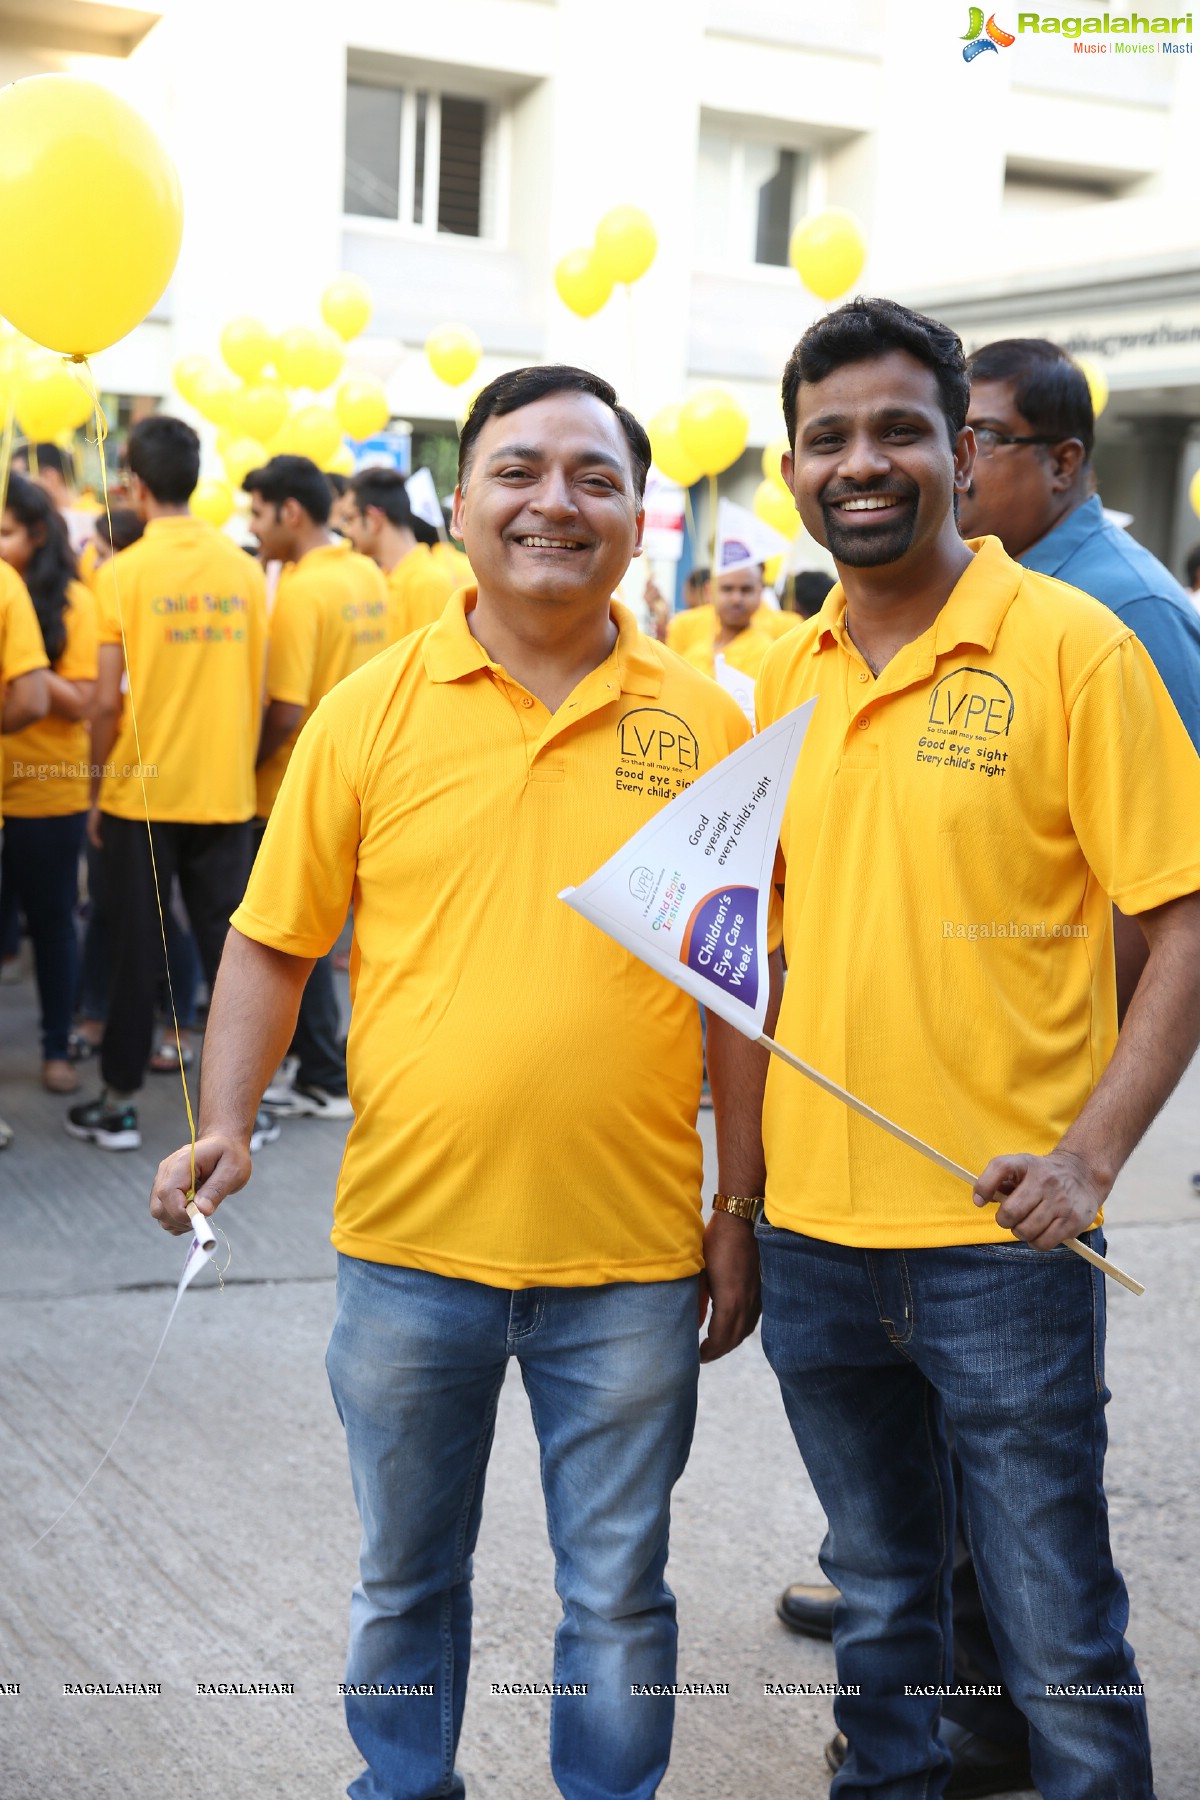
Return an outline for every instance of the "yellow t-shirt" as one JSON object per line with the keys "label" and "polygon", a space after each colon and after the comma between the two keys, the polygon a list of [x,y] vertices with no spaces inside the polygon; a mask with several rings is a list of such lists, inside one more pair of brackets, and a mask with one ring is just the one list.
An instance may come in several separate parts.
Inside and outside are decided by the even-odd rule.
{"label": "yellow t-shirt", "polygon": [[387,577],[388,623],[388,642],[392,644],[439,617],[452,591],[462,584],[444,561],[435,559],[429,546],[418,543],[394,566]]}
{"label": "yellow t-shirt", "polygon": [[[58,817],[87,810],[89,804],[90,730],[87,720],[70,720],[51,713],[17,733],[0,737],[0,753],[3,765],[3,811],[10,817]],[[64,615],[66,642],[53,671],[67,681],[94,681],[98,670],[96,602],[90,590],[78,581],[70,583]]]}
{"label": "yellow t-shirt", "polygon": [[[1111,902],[1133,915],[1200,888],[1200,761],[1146,652],[1114,613],[1086,595],[1010,561],[997,540],[986,537],[934,623],[873,678],[846,632],[844,592],[835,585],[820,613],[770,652],[756,684],[762,725],[819,695],[784,816],[786,989],[777,1035],[787,1048],[974,1174],[998,1153],[1049,1153],[1081,1111],[1112,1053],[1117,1031]],[[1013,1241],[958,1181],[773,1060],[764,1109],[769,1222],[815,1238],[854,1246],[909,1247]]]}
{"label": "yellow t-shirt", "polygon": [[137,820],[145,817],[133,717],[135,708],[151,819],[209,824],[245,821],[254,811],[254,759],[260,727],[266,624],[263,576],[258,564],[216,529],[187,514],[150,520],[141,539],[105,562],[96,577],[100,645],[121,645],[120,617],[124,617],[128,695],[99,796],[102,812]]}
{"label": "yellow t-shirt", "polygon": [[[715,634],[717,627],[715,609],[711,604],[705,603],[674,614],[668,622],[666,642],[670,648],[683,656],[696,644]],[[799,615],[780,611],[762,602],[751,619],[753,627],[768,634],[772,641],[784,635],[800,622]]]}
{"label": "yellow t-shirt", "polygon": [[298,735],[322,698],[347,675],[364,664],[385,646],[387,625],[387,597],[384,579],[375,563],[354,551],[345,539],[309,551],[297,562],[286,566],[279,577],[270,622],[265,699],[302,707],[302,717],[290,737],[257,770],[257,816],[269,817]]}
{"label": "yellow t-shirt", "polygon": [[[0,561],[0,709],[3,705],[7,684],[36,669],[48,667],[40,626],[32,601],[22,580],[7,563]],[[0,809],[0,825],[3,816]]]}
{"label": "yellow t-shirt", "polygon": [[[765,657],[779,639],[753,621],[749,626],[737,634],[720,652],[730,667],[756,680]],[[688,662],[711,678],[715,678],[717,619],[714,613],[708,630],[702,635],[697,635],[680,654]]]}
{"label": "yellow t-shirt", "polygon": [[454,544],[440,540],[429,548],[433,560],[451,575],[453,588],[474,583],[475,577],[469,561],[465,553]]}
{"label": "yellow t-shirt", "polygon": [[99,549],[93,536],[85,543],[78,556],[77,563],[79,580],[91,591],[95,593],[99,571],[102,566]]}
{"label": "yellow t-shirt", "polygon": [[476,590],[459,590],[435,624],[405,639],[337,687],[322,703],[298,743],[242,904],[231,923],[246,936],[299,957],[325,953],[354,901],[348,1076],[355,1113],[338,1184],[332,1242],[347,1255],[508,1287],[650,1281],[691,1275],[701,1267],[701,1148],[695,1125],[701,1078],[700,1016],[693,1001],[559,901],[557,892],[588,877],[670,798],[748,737],[748,724],[727,694],[638,632],[628,611],[614,604],[618,643],[554,714],[488,658],[466,623]]}

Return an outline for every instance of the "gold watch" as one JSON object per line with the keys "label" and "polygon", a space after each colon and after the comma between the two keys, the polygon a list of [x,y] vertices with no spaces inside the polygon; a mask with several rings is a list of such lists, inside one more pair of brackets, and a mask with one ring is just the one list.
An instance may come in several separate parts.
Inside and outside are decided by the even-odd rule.
{"label": "gold watch", "polygon": [[753,1224],[758,1222],[762,1215],[765,1202],[765,1195],[744,1196],[715,1193],[712,1199],[713,1212],[723,1211]]}

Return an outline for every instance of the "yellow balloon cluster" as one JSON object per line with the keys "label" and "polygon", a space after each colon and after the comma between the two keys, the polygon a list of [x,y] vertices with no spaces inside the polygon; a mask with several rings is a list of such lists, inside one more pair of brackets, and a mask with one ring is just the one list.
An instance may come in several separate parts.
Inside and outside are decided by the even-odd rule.
{"label": "yellow balloon cluster", "polygon": [[1076,357],[1075,360],[1087,383],[1093,407],[1094,416],[1098,418],[1106,407],[1110,392],[1108,380],[1102,369],[1088,358]]}
{"label": "yellow balloon cluster", "polygon": [[65,437],[91,420],[94,413],[93,395],[82,379],[73,374],[70,364],[51,356],[37,355],[28,359],[16,378],[13,390],[13,409],[17,425],[26,438],[32,441],[53,441]]}
{"label": "yellow balloon cluster", "polygon": [[247,382],[256,382],[271,361],[274,347],[268,330],[257,318],[239,317],[229,321],[221,331],[219,345],[223,359],[232,372]]}
{"label": "yellow balloon cluster", "polygon": [[1191,478],[1188,491],[1190,503],[1194,512],[1200,517],[1200,469]]}
{"label": "yellow balloon cluster", "polygon": [[336,416],[345,435],[358,443],[387,427],[391,416],[391,408],[384,391],[378,382],[363,378],[345,380],[339,388],[335,402]]}
{"label": "yellow balloon cluster", "polygon": [[791,494],[769,479],[764,479],[757,487],[752,504],[752,509],[756,517],[771,528],[790,540],[798,536],[802,526]]}
{"label": "yellow balloon cluster", "polygon": [[372,315],[373,301],[369,287],[361,278],[343,273],[326,287],[321,298],[321,311],[324,322],[344,341],[351,341],[364,330]]}
{"label": "yellow balloon cluster", "polygon": [[724,389],[713,387],[700,391],[683,404],[679,418],[679,436],[683,449],[705,475],[716,476],[737,461],[745,449],[749,431],[748,418],[733,396]]}
{"label": "yellow balloon cluster", "polygon": [[625,205],[612,208],[599,221],[592,246],[569,251],[556,265],[554,276],[556,290],[565,305],[580,317],[590,317],[605,305],[616,283],[631,284],[647,272],[657,252],[657,237],[651,218],[637,206]]}
{"label": "yellow balloon cluster", "polygon": [[273,353],[274,366],[281,381],[289,387],[310,389],[315,392],[324,391],[338,378],[345,360],[344,342],[328,326],[314,327],[297,326],[285,331],[275,341]]}
{"label": "yellow balloon cluster", "polygon": [[105,88],[74,76],[54,74],[20,80],[0,90],[0,244],[0,313],[37,343],[65,355],[79,358],[107,347],[130,333],[161,297],[178,259],[183,227],[182,197],[174,164],[138,112]]}
{"label": "yellow balloon cluster", "polygon": [[448,323],[431,333],[425,344],[426,355],[434,374],[447,385],[456,387],[468,380],[477,368],[482,356],[482,345],[476,333],[467,326]]}
{"label": "yellow balloon cluster", "polygon": [[667,479],[689,489],[701,479],[705,471],[684,447],[680,434],[681,405],[675,404],[663,408],[650,420],[648,428],[654,464]]}
{"label": "yellow balloon cluster", "polygon": [[796,226],[790,241],[789,258],[791,265],[812,293],[828,301],[843,295],[857,282],[865,263],[867,250],[862,230],[852,214],[840,208],[830,208],[821,212],[809,215]]}
{"label": "yellow balloon cluster", "polygon": [[228,481],[212,479],[206,479],[199,482],[193,492],[189,502],[189,509],[193,515],[218,528],[226,523],[234,511],[234,497]]}

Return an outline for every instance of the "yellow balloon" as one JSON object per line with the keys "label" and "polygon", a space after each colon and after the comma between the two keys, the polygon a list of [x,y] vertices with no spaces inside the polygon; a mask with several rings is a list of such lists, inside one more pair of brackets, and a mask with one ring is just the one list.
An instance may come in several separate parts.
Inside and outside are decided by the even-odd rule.
{"label": "yellow balloon", "polygon": [[201,353],[191,353],[176,359],[171,376],[176,390],[187,403],[195,407],[197,403],[197,387],[204,377],[212,371],[214,365],[210,357]]}
{"label": "yellow balloon", "polygon": [[342,340],[326,326],[316,327],[294,327],[280,335],[274,346],[274,365],[279,378],[288,386],[323,391],[335,381],[340,373],[345,359],[345,352]]}
{"label": "yellow balloon", "polygon": [[1189,486],[1189,500],[1194,512],[1200,517],[1200,469],[1191,479]]}
{"label": "yellow balloon", "polygon": [[20,80],[0,90],[0,244],[0,312],[39,344],[69,356],[96,353],[127,335],[159,300],[176,265],[182,234],[182,199],[175,167],[154,133],[134,109],[102,86],[73,76],[54,74]]}
{"label": "yellow balloon", "polygon": [[601,268],[593,251],[588,249],[578,249],[568,253],[557,263],[554,273],[555,287],[564,304],[580,317],[591,317],[605,305],[613,292],[613,278]]}
{"label": "yellow balloon", "polygon": [[702,478],[704,471],[700,465],[684,448],[679,433],[681,406],[676,404],[661,409],[651,420],[648,427],[654,464],[666,478],[688,489]]}
{"label": "yellow balloon", "polygon": [[289,416],[290,404],[286,391],[279,383],[263,382],[241,388],[234,396],[231,405],[231,424],[240,436],[255,439],[264,445],[270,442],[282,428]]}
{"label": "yellow balloon", "polygon": [[193,384],[195,397],[192,403],[201,416],[217,426],[232,424],[234,406],[241,387],[233,376],[213,363]]}
{"label": "yellow balloon", "polygon": [[434,374],[449,386],[458,386],[469,379],[476,369],[482,356],[482,345],[476,333],[467,326],[448,324],[436,329],[427,339],[425,347],[427,357]]}
{"label": "yellow balloon", "polygon": [[232,488],[240,488],[250,470],[261,467],[268,459],[266,451],[262,443],[254,439],[242,437],[236,439],[224,450],[222,461],[228,480]]}
{"label": "yellow balloon", "polygon": [[806,286],[821,299],[831,300],[844,294],[857,282],[865,263],[867,250],[864,236],[856,218],[844,209],[830,208],[818,213],[810,214],[796,226],[790,241],[789,261]]}
{"label": "yellow balloon", "polygon": [[335,411],[344,435],[358,442],[386,428],[391,416],[391,409],[384,390],[378,382],[364,378],[354,378],[346,381],[339,387],[335,401]]}
{"label": "yellow balloon", "polygon": [[1093,407],[1094,416],[1098,418],[1107,405],[1110,391],[1107,377],[1101,368],[1089,359],[1079,357],[1074,359],[1086,379]]}
{"label": "yellow balloon", "polygon": [[762,453],[762,469],[765,480],[771,483],[791,502],[791,495],[782,475],[781,461],[784,454],[790,453],[791,447],[785,435],[768,443]]}
{"label": "yellow balloon", "polygon": [[632,283],[641,277],[651,266],[657,250],[657,236],[649,216],[637,206],[626,205],[613,208],[602,217],[595,234],[595,258],[600,268],[613,282]]}
{"label": "yellow balloon", "polygon": [[768,526],[790,540],[799,535],[802,527],[792,496],[768,479],[764,479],[756,489],[752,505],[755,516]]}
{"label": "yellow balloon", "polygon": [[255,318],[243,316],[230,320],[221,330],[219,342],[221,354],[227,366],[246,382],[255,382],[270,361],[273,353],[273,341],[265,325]]}
{"label": "yellow balloon", "polygon": [[234,511],[234,499],[229,483],[218,479],[207,479],[199,482],[191,495],[189,509],[193,515],[218,528],[225,524]]}
{"label": "yellow balloon", "polygon": [[312,405],[301,409],[286,423],[274,447],[275,452],[305,456],[321,467],[334,456],[342,440],[341,428],[336,415],[328,406]]}
{"label": "yellow balloon", "polygon": [[326,287],[321,298],[321,314],[326,324],[347,342],[359,335],[365,328],[373,312],[373,300],[370,287],[357,276],[342,273]]}
{"label": "yellow balloon", "polygon": [[740,457],[746,446],[749,424],[747,417],[734,398],[725,390],[715,387],[702,390],[683,404],[680,415],[679,434],[684,449],[705,474],[716,475],[728,468]]}
{"label": "yellow balloon", "polygon": [[323,470],[327,473],[349,476],[355,474],[356,466],[354,454],[346,444],[341,443],[333,456],[329,458],[321,465]]}
{"label": "yellow balloon", "polygon": [[13,393],[13,406],[17,424],[26,437],[33,441],[52,441],[66,435],[90,421],[94,415],[94,403],[82,381],[76,379],[67,365],[55,358],[41,357],[28,362],[16,378]]}

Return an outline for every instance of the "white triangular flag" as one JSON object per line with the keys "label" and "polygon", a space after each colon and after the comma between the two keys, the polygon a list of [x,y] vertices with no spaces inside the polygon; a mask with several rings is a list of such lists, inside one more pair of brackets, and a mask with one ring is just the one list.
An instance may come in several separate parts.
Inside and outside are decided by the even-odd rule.
{"label": "white triangular flag", "polygon": [[789,541],[758,518],[755,514],[722,496],[718,502],[716,576],[752,565],[759,565],[789,549]]}
{"label": "white triangular flag", "polygon": [[444,530],[445,522],[431,471],[426,467],[422,467],[406,480],[405,484],[407,497],[415,515],[426,523],[440,531]]}
{"label": "white triangular flag", "polygon": [[768,1000],[767,921],[775,858],[786,797],[816,699],[789,713],[713,767],[667,805],[581,886],[564,890],[559,898],[708,1008],[751,1037],[760,1036]]}
{"label": "white triangular flag", "polygon": [[725,689],[737,703],[753,728],[756,722],[755,697],[755,683],[753,677],[731,666],[721,652],[716,652],[714,659],[714,675],[717,683]]}

